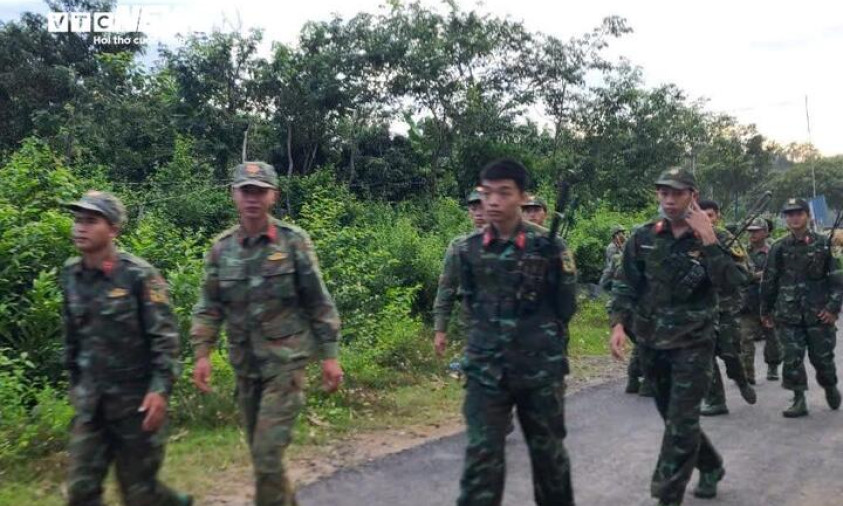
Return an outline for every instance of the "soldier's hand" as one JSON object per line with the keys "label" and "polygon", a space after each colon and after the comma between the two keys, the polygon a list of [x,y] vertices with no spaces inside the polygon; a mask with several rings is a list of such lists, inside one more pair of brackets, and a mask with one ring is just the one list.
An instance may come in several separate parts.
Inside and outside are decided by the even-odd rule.
{"label": "soldier's hand", "polygon": [[696,201],[692,200],[689,206],[685,220],[691,228],[697,235],[704,245],[709,245],[716,244],[718,240],[711,222],[706,214],[700,208]]}
{"label": "soldier's hand", "polygon": [[833,324],[837,321],[838,315],[825,310],[818,312],[818,318],[825,324],[829,325]]}
{"label": "soldier's hand", "polygon": [[617,323],[612,329],[610,340],[610,346],[613,357],[618,360],[623,360],[625,356],[625,349],[627,338],[623,325]]}
{"label": "soldier's hand", "polygon": [[328,394],[337,391],[343,379],[343,372],[337,359],[327,359],[322,361],[322,372],[323,388]]}
{"label": "soldier's hand", "polygon": [[447,335],[445,332],[435,332],[434,345],[434,349],[437,356],[441,358],[445,354],[448,342]]}
{"label": "soldier's hand", "polygon": [[151,392],[146,395],[141,406],[138,411],[146,413],[142,425],[143,431],[154,432],[161,428],[165,419],[167,408],[167,400],[162,394],[155,392]]}
{"label": "soldier's hand", "polygon": [[207,357],[202,357],[197,359],[193,373],[193,383],[199,390],[205,393],[208,393],[212,391],[210,384],[211,375],[212,369],[210,361]]}

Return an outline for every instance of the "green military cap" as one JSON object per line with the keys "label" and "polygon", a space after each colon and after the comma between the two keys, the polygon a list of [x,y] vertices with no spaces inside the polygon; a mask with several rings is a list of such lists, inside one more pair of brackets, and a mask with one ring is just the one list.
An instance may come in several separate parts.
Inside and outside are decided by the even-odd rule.
{"label": "green military cap", "polygon": [[256,186],[266,188],[278,188],[278,180],[276,172],[273,166],[264,162],[256,161],[245,162],[236,166],[234,170],[232,187],[237,188],[245,186]]}
{"label": "green military cap", "polygon": [[751,232],[753,231],[757,231],[761,230],[768,231],[768,225],[766,220],[762,218],[756,218],[746,229]]}
{"label": "green military cap", "polygon": [[547,211],[547,205],[545,201],[541,198],[536,196],[530,196],[526,203],[522,204],[522,208],[531,207],[540,207]]}
{"label": "green military cap", "polygon": [[467,198],[467,203],[470,204],[482,201],[482,196],[479,187],[474,189],[469,193],[469,194]]}
{"label": "green military cap", "polygon": [[810,212],[810,208],[808,203],[805,199],[799,198],[789,198],[785,203],[782,209],[782,213],[785,213],[793,211],[798,211],[802,210],[808,213]]}
{"label": "green military cap", "polygon": [[680,167],[672,167],[664,171],[655,182],[655,186],[665,186],[680,190],[690,189],[694,190],[698,188],[696,179],[692,172],[687,169]]}
{"label": "green military cap", "polygon": [[73,211],[87,211],[96,213],[105,217],[112,225],[121,226],[126,223],[126,211],[122,202],[116,197],[110,193],[94,190],[90,190],[83,195],[80,200],[64,205],[69,209]]}
{"label": "green military cap", "polygon": [[611,231],[611,235],[614,236],[618,234],[619,233],[625,233],[626,231],[625,227],[621,225],[616,225],[612,227]]}

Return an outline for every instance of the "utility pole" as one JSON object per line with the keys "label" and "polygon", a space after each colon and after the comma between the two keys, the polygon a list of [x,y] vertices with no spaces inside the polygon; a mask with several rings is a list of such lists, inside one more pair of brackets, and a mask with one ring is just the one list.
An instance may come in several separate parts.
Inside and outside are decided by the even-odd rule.
{"label": "utility pole", "polygon": [[[809,112],[808,103],[808,97],[806,93],[805,98],[805,109],[808,139],[809,146],[813,146],[812,143],[811,129]],[[813,198],[816,198],[817,194],[816,188],[815,165],[814,160],[809,160],[811,168],[812,179],[813,193]]]}

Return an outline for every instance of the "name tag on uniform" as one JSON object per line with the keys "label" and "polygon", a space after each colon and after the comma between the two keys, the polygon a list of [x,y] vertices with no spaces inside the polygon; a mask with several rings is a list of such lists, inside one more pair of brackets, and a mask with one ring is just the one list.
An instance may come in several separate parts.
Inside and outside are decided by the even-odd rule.
{"label": "name tag on uniform", "polygon": [[109,299],[110,298],[120,298],[124,297],[128,295],[128,291],[122,288],[116,288],[111,290],[108,294]]}
{"label": "name tag on uniform", "polygon": [[284,253],[279,251],[272,254],[267,257],[268,260],[273,261],[280,261],[285,259],[287,255]]}

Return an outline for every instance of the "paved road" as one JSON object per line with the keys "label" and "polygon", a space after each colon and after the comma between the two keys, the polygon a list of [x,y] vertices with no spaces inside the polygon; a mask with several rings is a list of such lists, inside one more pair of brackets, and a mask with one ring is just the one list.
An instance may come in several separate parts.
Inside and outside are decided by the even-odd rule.
{"label": "paved road", "polygon": [[[733,384],[726,386],[730,415],[703,420],[703,425],[724,457],[727,473],[716,499],[709,501],[694,498],[688,489],[684,505],[789,506],[843,506],[843,412],[833,412],[826,406],[822,390],[812,382],[809,394],[810,417],[794,420],[783,419],[780,411],[789,405],[790,395],[777,384],[761,379],[758,386],[759,402],[754,407],[744,404]],[[622,393],[623,384],[614,382],[578,392],[568,399],[567,409],[569,433],[568,446],[572,459],[576,500],[579,506],[652,506],[656,502],[649,497],[649,478],[654,466],[663,427],[651,400]],[[299,498],[302,506],[442,506],[455,504],[463,456],[464,433],[393,455],[357,468],[345,470],[302,489]],[[515,506],[533,504],[529,462],[523,440],[519,434],[507,442],[507,479],[504,505]],[[758,349],[759,371],[766,371]]]}

